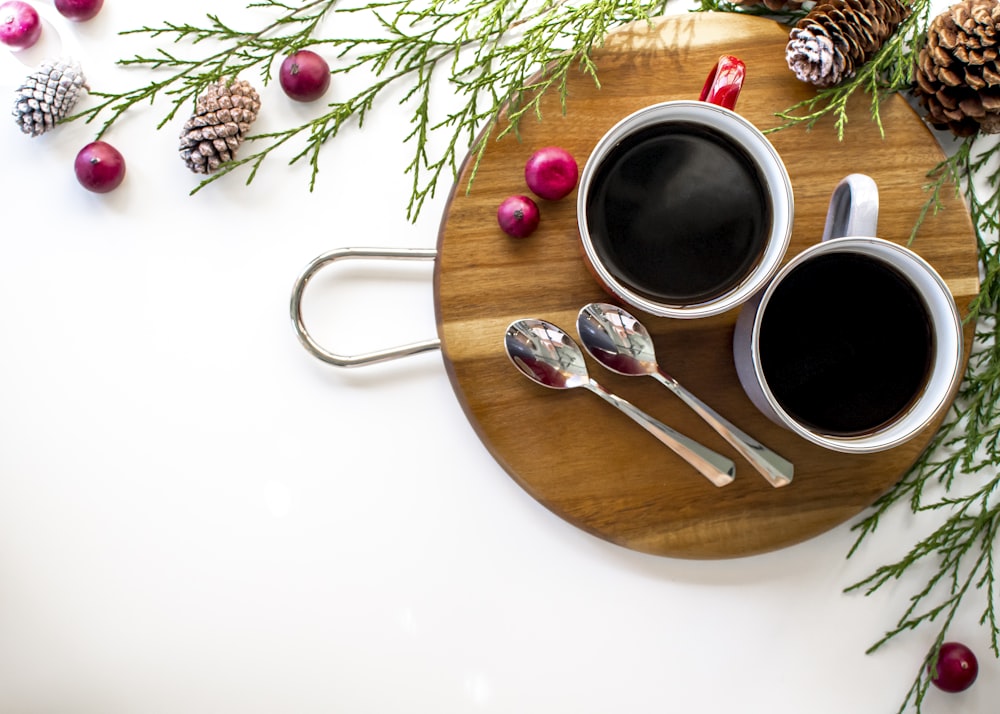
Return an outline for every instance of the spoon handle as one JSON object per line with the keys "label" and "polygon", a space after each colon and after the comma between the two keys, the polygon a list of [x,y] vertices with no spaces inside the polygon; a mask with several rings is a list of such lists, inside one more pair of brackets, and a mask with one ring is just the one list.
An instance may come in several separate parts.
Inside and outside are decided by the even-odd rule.
{"label": "spoon handle", "polygon": [[724,418],[686,389],[676,379],[659,371],[650,374],[672,391],[728,442],[759,472],[776,488],[788,485],[792,481],[794,470],[793,464],[748,435]]}
{"label": "spoon handle", "polygon": [[716,486],[725,486],[734,480],[735,464],[732,460],[711,450],[662,423],[624,399],[609,392],[591,378],[584,386],[626,414],[647,431],[670,448],[696,469]]}

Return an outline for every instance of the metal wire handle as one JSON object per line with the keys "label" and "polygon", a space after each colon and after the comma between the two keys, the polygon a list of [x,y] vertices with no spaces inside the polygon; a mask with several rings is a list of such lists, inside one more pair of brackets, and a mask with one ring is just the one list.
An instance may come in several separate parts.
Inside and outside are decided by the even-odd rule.
{"label": "metal wire handle", "polygon": [[321,269],[338,260],[351,259],[434,260],[437,256],[437,249],[373,248],[338,248],[322,254],[309,263],[294,283],[290,305],[292,322],[300,341],[307,351],[323,362],[340,367],[362,366],[387,361],[440,348],[440,339],[432,339],[357,355],[341,355],[326,349],[313,338],[306,327],[302,315],[302,300],[305,289],[312,277]]}

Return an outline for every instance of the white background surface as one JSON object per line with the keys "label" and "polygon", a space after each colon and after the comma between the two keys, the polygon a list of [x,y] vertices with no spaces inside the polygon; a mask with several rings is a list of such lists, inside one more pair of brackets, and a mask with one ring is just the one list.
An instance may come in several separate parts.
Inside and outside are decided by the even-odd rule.
{"label": "white background surface", "polygon": [[[605,543],[564,523],[526,495],[491,458],[463,416],[437,352],[363,370],[334,370],[307,356],[294,337],[286,309],[292,281],[308,261],[325,250],[348,245],[434,247],[448,186],[444,184],[415,225],[405,219],[408,114],[386,100],[361,131],[350,130],[325,149],[318,190],[308,193],[306,170],[272,158],[249,188],[237,174],[189,197],[197,181],[175,154],[182,116],[157,132],[166,104],[138,110],[104,137],[125,153],[129,174],[120,189],[104,196],[84,192],[73,177],[72,160],[96,129],[77,122],[35,140],[21,134],[11,119],[1,130],[3,219],[0,264],[0,714],[292,714],[712,712],[895,712],[937,630],[909,633],[872,656],[864,650],[897,621],[922,572],[869,598],[841,590],[908,548],[930,525],[899,512],[884,522],[876,538],[849,562],[850,523],[804,544],[767,555],[723,562],[683,561],[642,555]],[[207,11],[261,25],[240,0],[156,4],[110,0],[95,21],[77,25],[61,19],[48,0],[36,0],[47,23],[42,45],[18,55],[0,51],[0,93],[9,97],[38,60],[67,52],[80,58],[92,87],[110,91],[138,85],[145,75],[114,66],[115,61],[163,43],[118,31],[167,21],[199,22]],[[317,333],[347,353],[434,335],[431,265],[351,270],[339,284],[321,280],[308,305]],[[961,696],[930,691],[924,712],[990,712],[1000,696],[1000,665],[989,655],[977,599],[952,626],[952,635],[980,653],[980,681]],[[322,107],[291,104],[277,86],[260,87],[265,108],[254,131],[297,123]],[[328,98],[354,93],[341,79]]]}

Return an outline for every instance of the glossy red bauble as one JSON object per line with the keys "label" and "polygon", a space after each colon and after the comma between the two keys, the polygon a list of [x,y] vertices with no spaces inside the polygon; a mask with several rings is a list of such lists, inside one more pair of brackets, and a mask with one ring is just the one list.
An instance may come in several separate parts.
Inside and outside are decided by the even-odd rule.
{"label": "glossy red bauble", "polygon": [[41,34],[42,28],[41,20],[36,10],[28,3],[17,0],[12,0],[0,4],[0,42],[14,50],[26,49],[34,45],[38,40]]}
{"label": "glossy red bauble", "polygon": [[103,6],[104,0],[54,0],[55,7],[60,14],[69,19],[75,21],[85,21],[91,19],[97,15]]}
{"label": "glossy red bauble", "polygon": [[283,60],[279,72],[279,81],[282,88],[289,97],[297,101],[308,102],[318,99],[323,96],[329,87],[331,78],[329,65],[324,58],[314,52],[307,50],[301,50],[290,55]]}
{"label": "glossy red bauble", "polygon": [[125,176],[126,168],[124,158],[118,150],[106,142],[100,141],[95,141],[82,148],[75,159],[74,169],[78,180],[83,187],[95,193],[106,193],[115,189],[121,184]]}
{"label": "glossy red bauble", "polygon": [[498,223],[503,231],[510,236],[518,238],[524,238],[532,234],[539,225],[540,215],[537,204],[529,197],[521,195],[507,197],[498,207],[497,216]]}
{"label": "glossy red bauble", "polygon": [[529,189],[541,198],[548,200],[559,200],[568,195],[576,186],[579,171],[577,162],[569,152],[559,147],[550,146],[538,150],[532,154],[525,166],[525,179]]}
{"label": "glossy red bauble", "polygon": [[945,642],[941,647],[938,656],[936,669],[931,678],[932,683],[940,689],[947,692],[959,692],[968,689],[976,680],[978,673],[978,662],[973,652],[963,644],[955,642]]}

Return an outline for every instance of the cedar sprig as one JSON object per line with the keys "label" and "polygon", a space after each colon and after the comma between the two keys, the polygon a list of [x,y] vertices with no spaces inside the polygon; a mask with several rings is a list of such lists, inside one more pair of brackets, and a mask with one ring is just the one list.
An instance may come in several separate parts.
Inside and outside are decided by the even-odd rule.
{"label": "cedar sprig", "polygon": [[883,516],[901,506],[938,524],[896,561],[882,566],[846,589],[869,595],[926,565],[932,574],[914,593],[894,626],[867,650],[874,652],[896,636],[919,628],[937,626],[937,630],[899,711],[912,707],[919,714],[938,653],[956,614],[964,607],[975,607],[969,597],[980,596],[980,624],[988,629],[993,656],[1000,657],[1000,624],[997,611],[998,589],[994,568],[1000,531],[1000,278],[1000,250],[996,236],[1000,223],[1000,169],[996,169],[997,142],[968,137],[931,173],[927,214],[937,209],[944,190],[955,190],[964,196],[972,217],[983,271],[981,290],[968,307],[967,320],[975,324],[973,348],[959,393],[944,422],[914,466],[853,527],[858,534],[848,557],[876,532]]}
{"label": "cedar sprig", "polygon": [[[282,146],[298,142],[289,163],[309,162],[309,189],[316,187],[322,148],[348,125],[360,126],[390,87],[406,86],[401,104],[410,110],[411,131],[405,139],[413,154],[405,171],[413,177],[407,216],[414,221],[443,178],[454,178],[471,146],[473,175],[493,130],[515,132],[523,118],[540,115],[540,96],[555,91],[565,101],[567,72],[577,69],[599,81],[590,54],[611,29],[635,21],[649,21],[666,10],[667,0],[588,0],[574,4],[561,0],[381,0],[351,7],[335,0],[309,0],[298,4],[264,0],[247,6],[271,11],[271,19],[256,30],[239,30],[210,13],[204,25],[165,23],[124,32],[169,40],[174,47],[120,61],[123,66],[163,72],[166,76],[122,93],[92,93],[102,101],[76,116],[90,122],[104,117],[98,137],[136,106],[165,98],[169,108],[157,126],[162,128],[218,78],[256,70],[266,86],[272,79],[271,68],[279,57],[305,46],[324,45],[337,55],[333,73],[372,76],[372,81],[354,96],[328,105],[326,113],[295,126],[245,137],[253,149],[206,177],[192,192],[244,166],[249,167],[247,182],[251,182],[266,159]],[[338,36],[337,13],[371,13],[379,27],[371,36]],[[431,102],[432,88],[445,81],[463,101],[455,112],[439,111]],[[444,147],[433,149],[431,136],[445,135]],[[214,48],[202,56],[196,52],[204,42]]]}
{"label": "cedar sprig", "polygon": [[[896,623],[867,650],[872,653],[900,634],[936,624],[936,634],[899,709],[900,713],[912,705],[919,714],[937,657],[953,619],[975,593],[982,598],[980,623],[988,629],[992,653],[1000,658],[1000,629],[997,612],[998,590],[994,568],[1000,524],[1000,314],[1000,169],[997,162],[1000,149],[995,139],[968,137],[951,147],[952,153],[929,174],[928,197],[909,238],[914,242],[926,217],[940,209],[944,192],[952,191],[964,197],[972,218],[983,277],[979,293],[968,307],[965,319],[975,325],[972,354],[956,400],[944,422],[914,466],[853,526],[858,535],[847,556],[855,555],[863,542],[874,535],[884,515],[901,508],[942,521],[931,533],[917,542],[897,561],[881,566],[845,590],[871,594],[927,565],[933,574],[915,591]],[[775,115],[783,122],[771,131],[802,125],[809,129],[825,116],[832,115],[839,139],[844,141],[851,98],[868,95],[871,118],[884,133],[879,114],[880,102],[892,95],[910,90],[916,57],[924,40],[931,4],[926,0],[915,0],[912,13],[855,76],[834,87],[817,91],[813,97]],[[741,5],[724,7],[716,0],[702,0],[702,8],[743,12]]]}
{"label": "cedar sprig", "polygon": [[[937,627],[935,636],[918,666],[915,677],[899,708],[900,714],[911,707],[920,714],[940,649],[957,614],[979,597],[980,624],[987,628],[993,656],[1000,657],[1000,629],[997,612],[998,588],[994,569],[1000,532],[1000,270],[1000,171],[997,139],[969,137],[948,148],[952,151],[929,175],[928,198],[911,232],[910,243],[917,239],[925,218],[940,209],[946,191],[963,196],[972,218],[983,277],[979,293],[967,308],[965,319],[974,325],[973,348],[959,393],[944,422],[916,463],[853,527],[858,535],[847,557],[856,555],[861,545],[875,534],[884,516],[903,508],[937,525],[895,562],[880,567],[845,590],[869,595],[926,567],[932,574],[914,590],[897,621],[867,651],[873,653],[895,637],[920,628]],[[884,134],[879,112],[881,102],[895,93],[906,94],[912,85],[912,71],[928,25],[930,2],[915,0],[912,13],[855,76],[834,87],[817,91],[811,98],[775,114],[782,122],[770,132],[795,126],[809,128],[831,114],[840,140],[844,139],[853,97],[867,95],[871,118]],[[720,7],[716,0],[702,0],[704,9],[745,11],[739,6]]]}
{"label": "cedar sprig", "polygon": [[95,138],[100,138],[132,109],[142,104],[153,104],[162,96],[167,97],[169,109],[157,125],[158,130],[170,122],[181,108],[193,104],[199,95],[210,85],[224,76],[235,76],[257,67],[265,84],[271,79],[271,67],[276,57],[307,44],[323,19],[337,5],[337,0],[311,0],[296,9],[274,0],[262,0],[247,7],[276,8],[284,13],[258,29],[246,31],[236,30],[214,14],[206,14],[207,26],[166,22],[160,27],[145,26],[121,32],[122,35],[140,35],[170,39],[173,45],[196,45],[210,40],[221,45],[208,55],[188,59],[171,50],[160,48],[152,56],[138,55],[118,61],[121,66],[166,71],[168,76],[118,93],[93,90],[89,93],[100,101],[66,120],[84,119],[88,124],[104,117]]}

